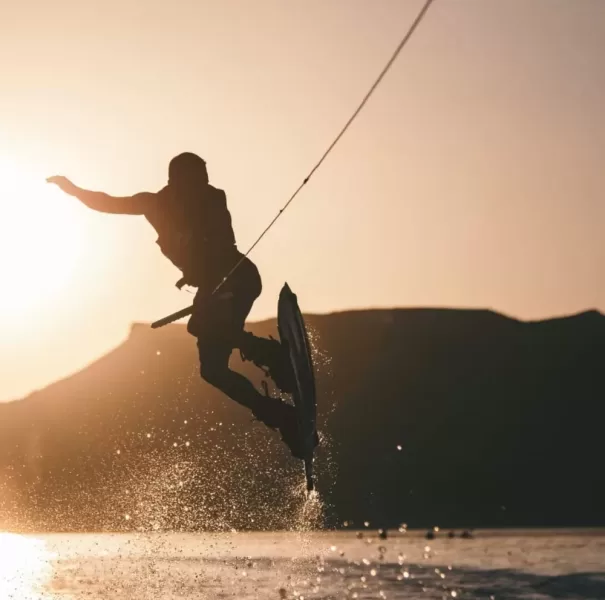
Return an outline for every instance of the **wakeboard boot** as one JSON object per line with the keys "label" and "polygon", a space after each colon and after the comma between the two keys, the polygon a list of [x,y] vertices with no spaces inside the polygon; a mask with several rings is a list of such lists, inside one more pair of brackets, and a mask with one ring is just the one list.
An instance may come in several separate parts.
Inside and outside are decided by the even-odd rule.
{"label": "wakeboard boot", "polygon": [[279,398],[266,396],[252,412],[255,418],[274,430],[279,431],[283,442],[287,445],[291,453],[295,458],[304,459],[296,411],[294,406],[288,404]]}
{"label": "wakeboard boot", "polygon": [[272,379],[276,386],[280,389],[282,393],[288,394],[293,392],[295,388],[295,377],[290,360],[289,354],[285,346],[278,341],[272,338],[264,338],[258,337],[249,332],[244,332],[240,346],[241,355],[243,360],[249,360],[264,371],[267,376]]}

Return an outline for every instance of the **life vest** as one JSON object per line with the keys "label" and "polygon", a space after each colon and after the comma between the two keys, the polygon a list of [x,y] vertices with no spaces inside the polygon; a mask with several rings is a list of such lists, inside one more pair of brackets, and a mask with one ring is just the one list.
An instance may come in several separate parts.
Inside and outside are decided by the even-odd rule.
{"label": "life vest", "polygon": [[168,186],[157,194],[157,201],[145,215],[158,234],[157,243],[163,253],[183,274],[185,283],[198,287],[216,285],[242,255],[238,252],[230,214],[227,207],[225,192],[212,186],[208,185],[183,197],[175,197]]}

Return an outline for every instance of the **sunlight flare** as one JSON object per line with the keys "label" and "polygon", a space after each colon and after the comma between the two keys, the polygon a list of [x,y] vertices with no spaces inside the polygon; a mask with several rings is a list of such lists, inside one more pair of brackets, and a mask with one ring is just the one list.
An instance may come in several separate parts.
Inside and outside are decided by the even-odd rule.
{"label": "sunlight flare", "polygon": [[8,533],[0,533],[0,597],[4,599],[21,600],[38,600],[43,598],[42,588],[49,579],[51,572],[51,554],[47,551],[45,543],[41,540],[31,537]]}
{"label": "sunlight flare", "polygon": [[78,227],[79,215],[77,206],[46,182],[44,176],[36,176],[0,155],[0,203],[3,217],[0,222],[0,312],[3,316],[3,323],[9,317],[20,321],[28,312],[48,310],[49,302],[55,301],[70,279],[81,254],[82,228]]}

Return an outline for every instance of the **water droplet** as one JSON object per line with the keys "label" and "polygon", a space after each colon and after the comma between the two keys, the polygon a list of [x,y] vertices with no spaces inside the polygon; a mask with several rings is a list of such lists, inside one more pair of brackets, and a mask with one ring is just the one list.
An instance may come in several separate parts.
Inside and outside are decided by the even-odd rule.
{"label": "water droplet", "polygon": [[370,523],[367,521],[365,521],[364,524],[365,527],[369,527]]}
{"label": "water droplet", "polygon": [[177,442],[173,443],[173,447],[177,447],[177,443],[175,443]]}
{"label": "water droplet", "polygon": [[151,434],[149,433],[147,433],[146,436],[147,438],[151,438]]}
{"label": "water droplet", "polygon": [[121,454],[121,451],[119,449],[115,452],[119,455]]}
{"label": "water droplet", "polygon": [[372,569],[370,572],[371,576],[375,577],[377,573],[376,569]]}
{"label": "water droplet", "polygon": [[124,519],[128,521],[131,518],[130,515],[126,514],[125,516],[124,514]]}
{"label": "water droplet", "polygon": [[402,446],[401,445],[397,445],[397,450],[400,451],[402,450]]}
{"label": "water droplet", "polygon": [[436,525],[433,529],[435,533],[439,532],[440,530],[441,529],[437,526]]}
{"label": "water droplet", "polygon": [[404,571],[403,573],[403,577],[406,579],[410,577],[410,575],[408,571]]}
{"label": "water droplet", "polygon": [[361,576],[360,579],[361,581],[365,583],[366,582],[366,578],[365,576]]}
{"label": "water droplet", "polygon": [[366,566],[370,564],[370,562],[367,558],[363,558],[362,561]]}
{"label": "water droplet", "polygon": [[427,553],[429,553],[431,550],[430,546],[426,545],[428,546],[425,546],[424,551]]}
{"label": "water droplet", "polygon": [[456,598],[458,594],[457,593],[456,591],[451,591],[451,596],[455,598]]}
{"label": "water droplet", "polygon": [[161,351],[159,349],[156,353],[157,356],[161,355]]}
{"label": "water droplet", "polygon": [[331,552],[335,552],[337,550],[336,546],[331,546],[330,549]]}
{"label": "water droplet", "polygon": [[185,446],[188,447],[190,446],[190,442],[188,440],[186,443],[185,441]]}

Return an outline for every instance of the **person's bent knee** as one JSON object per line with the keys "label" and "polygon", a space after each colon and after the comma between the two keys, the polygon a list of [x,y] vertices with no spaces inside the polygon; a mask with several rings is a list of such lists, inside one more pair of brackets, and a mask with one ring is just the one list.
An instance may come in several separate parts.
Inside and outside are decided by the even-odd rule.
{"label": "person's bent knee", "polygon": [[220,363],[210,360],[206,361],[202,361],[200,365],[200,375],[205,381],[216,387],[218,387],[228,378],[229,372],[228,364],[221,362]]}
{"label": "person's bent knee", "polygon": [[189,334],[197,338],[203,337],[204,333],[201,325],[200,320],[196,315],[192,315],[189,320],[187,324],[187,330]]}

